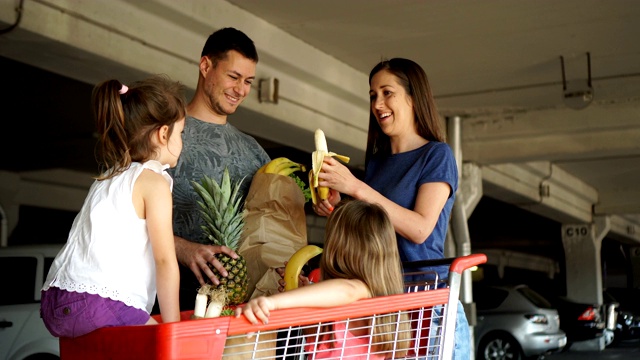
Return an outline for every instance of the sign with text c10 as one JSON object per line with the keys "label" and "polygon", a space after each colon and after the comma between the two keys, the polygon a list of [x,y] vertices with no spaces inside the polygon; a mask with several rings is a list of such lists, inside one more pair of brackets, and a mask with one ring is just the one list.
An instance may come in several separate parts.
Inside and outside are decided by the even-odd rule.
{"label": "sign with text c10", "polygon": [[585,225],[586,226],[568,226],[565,228],[565,232],[567,236],[572,237],[579,237],[588,236],[589,234],[589,227]]}

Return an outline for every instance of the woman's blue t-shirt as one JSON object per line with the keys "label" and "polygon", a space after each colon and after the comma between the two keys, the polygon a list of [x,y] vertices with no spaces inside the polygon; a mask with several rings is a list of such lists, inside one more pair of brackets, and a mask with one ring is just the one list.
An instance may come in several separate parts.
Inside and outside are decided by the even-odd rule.
{"label": "woman's blue t-shirt", "polygon": [[[414,208],[419,187],[423,184],[433,182],[446,182],[451,188],[451,192],[440,215],[433,231],[422,244],[416,244],[396,233],[400,257],[403,262],[423,260],[442,259],[444,255],[444,244],[451,212],[458,184],[458,176],[457,165],[451,149],[447,143],[431,141],[421,147],[407,152],[381,157],[373,156],[367,165],[364,182],[390,200],[403,207],[409,209]],[[441,278],[448,278],[448,266],[440,266],[435,269]]]}

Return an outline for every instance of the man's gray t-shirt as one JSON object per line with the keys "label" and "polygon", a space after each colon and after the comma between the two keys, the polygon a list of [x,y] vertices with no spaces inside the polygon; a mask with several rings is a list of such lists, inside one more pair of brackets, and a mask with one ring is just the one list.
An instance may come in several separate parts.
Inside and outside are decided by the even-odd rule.
{"label": "man's gray t-shirt", "polygon": [[269,156],[253,137],[243,133],[229,123],[222,125],[205,122],[187,115],[182,137],[183,141],[183,148],[175,168],[169,169],[169,174],[174,178],[173,197],[173,226],[174,234],[188,240],[206,244],[210,244],[209,240],[204,238],[201,226],[202,222],[199,212],[197,202],[200,198],[193,189],[191,181],[199,182],[206,173],[220,184],[225,166],[228,167],[232,183],[244,178],[241,188],[241,195],[245,197],[255,173],[260,167],[270,161]]}

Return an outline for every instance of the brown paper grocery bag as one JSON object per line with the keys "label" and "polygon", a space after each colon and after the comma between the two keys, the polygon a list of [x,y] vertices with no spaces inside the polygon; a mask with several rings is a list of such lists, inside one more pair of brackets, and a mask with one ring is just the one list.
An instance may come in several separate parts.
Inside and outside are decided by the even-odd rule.
{"label": "brown paper grocery bag", "polygon": [[282,175],[261,173],[254,176],[245,201],[245,227],[238,252],[246,259],[249,277],[249,287],[248,292],[251,298],[262,295],[268,295],[277,293],[279,276],[274,269],[284,265],[295,252],[307,244],[307,236],[306,217],[304,208],[305,200],[302,191],[291,177]]}

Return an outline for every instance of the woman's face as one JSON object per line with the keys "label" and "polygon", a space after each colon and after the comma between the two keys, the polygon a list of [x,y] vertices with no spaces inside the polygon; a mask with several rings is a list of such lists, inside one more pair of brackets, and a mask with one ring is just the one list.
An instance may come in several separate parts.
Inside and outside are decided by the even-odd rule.
{"label": "woman's face", "polygon": [[386,70],[382,70],[374,75],[371,80],[370,91],[370,102],[371,110],[383,132],[390,137],[396,137],[408,132],[416,133],[413,107],[411,98],[407,93],[404,88],[398,81],[397,77]]}

